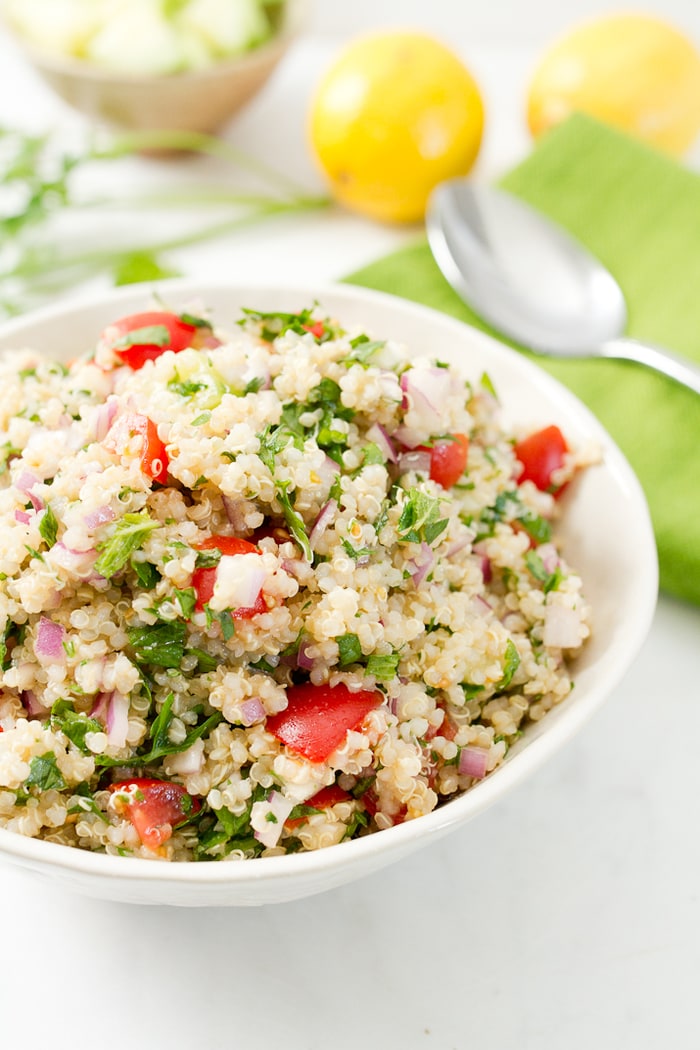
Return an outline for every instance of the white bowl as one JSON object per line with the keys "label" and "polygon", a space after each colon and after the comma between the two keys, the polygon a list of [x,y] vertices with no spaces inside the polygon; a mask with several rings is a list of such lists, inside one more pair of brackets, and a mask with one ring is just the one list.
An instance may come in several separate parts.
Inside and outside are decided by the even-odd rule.
{"label": "white bowl", "polygon": [[[96,897],[128,902],[193,906],[216,905],[256,905],[291,900],[333,888],[392,863],[461,826],[517,786],[548,757],[560,749],[614,690],[635,658],[650,627],[657,595],[657,552],[642,487],[621,452],[587,408],[554,379],[524,357],[466,325],[431,310],[394,297],[354,287],[251,287],[174,280],[157,286],[161,297],[174,308],[200,300],[212,308],[215,321],[226,329],[246,306],[263,310],[295,311],[316,301],[346,325],[359,324],[376,335],[405,342],[411,354],[430,353],[457,364],[476,380],[486,370],[497,388],[506,420],[534,425],[560,424],[574,444],[594,440],[603,450],[603,463],[584,472],[563,499],[565,511],[559,530],[568,560],[580,570],[594,616],[594,631],[574,669],[575,688],[570,697],[538,723],[528,728],[503,765],[460,797],[416,820],[317,852],[236,862],[166,864],[148,860],[101,855],[0,831],[0,856],[69,888]],[[145,309],[151,300],[151,288],[126,288],[86,303],[53,307],[7,323],[0,332],[0,350],[28,346],[65,360],[91,348],[100,329],[115,317]]]}
{"label": "white bowl", "polygon": [[123,73],[100,67],[87,61],[48,53],[31,44],[7,22],[7,27],[39,75],[66,102],[92,120],[105,122],[118,128],[140,131],[174,130],[213,134],[227,123],[267,82],[289,47],[308,22],[310,7],[309,0],[287,0],[274,35],[260,46],[235,57],[224,59],[200,70],[189,70],[181,73],[157,75]]}

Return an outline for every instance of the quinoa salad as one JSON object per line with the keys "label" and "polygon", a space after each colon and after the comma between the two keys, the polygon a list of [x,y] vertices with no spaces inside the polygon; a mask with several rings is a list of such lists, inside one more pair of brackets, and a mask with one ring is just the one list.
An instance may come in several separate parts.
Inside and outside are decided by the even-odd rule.
{"label": "quinoa salad", "polygon": [[97,349],[65,366],[26,349],[0,357],[0,828],[91,851],[169,861],[239,860],[321,849],[420,817],[472,787],[501,764],[516,739],[572,691],[569,665],[590,633],[590,613],[576,569],[568,565],[556,539],[556,519],[567,510],[563,490],[594,457],[570,446],[564,433],[546,419],[526,431],[508,431],[488,373],[466,376],[439,357],[412,357],[387,334],[347,328],[316,303],[294,314],[243,310],[223,333],[200,305],[179,313],[164,306],[118,319],[95,336]]}

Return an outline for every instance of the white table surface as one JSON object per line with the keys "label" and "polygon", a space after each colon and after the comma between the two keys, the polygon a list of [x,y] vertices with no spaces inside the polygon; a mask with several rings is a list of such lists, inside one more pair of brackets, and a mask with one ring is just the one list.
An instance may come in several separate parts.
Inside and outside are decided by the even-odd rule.
{"label": "white table surface", "polygon": [[[565,750],[513,794],[457,833],[379,874],[311,899],[262,909],[148,909],[81,899],[37,881],[10,866],[0,865],[0,1044],[1,1050],[138,1047],[317,1050],[380,1046],[389,1050],[555,1050],[697,1048],[696,1005],[700,963],[700,840],[698,830],[700,707],[700,611],[662,596],[646,646],[608,704]],[[331,281],[414,236],[337,212],[272,223],[184,253],[177,259],[188,275],[239,274],[247,279]],[[310,189],[319,185],[303,141],[303,116],[309,91],[334,45],[312,38],[300,43],[263,94],[227,132],[233,142],[297,175]],[[525,154],[529,144],[521,122],[523,86],[532,55],[518,48],[477,48],[462,48],[485,91],[490,125],[476,175],[488,179]],[[0,123],[74,125],[74,120],[21,65],[0,37]],[[126,180],[143,174],[142,161],[124,166]]]}

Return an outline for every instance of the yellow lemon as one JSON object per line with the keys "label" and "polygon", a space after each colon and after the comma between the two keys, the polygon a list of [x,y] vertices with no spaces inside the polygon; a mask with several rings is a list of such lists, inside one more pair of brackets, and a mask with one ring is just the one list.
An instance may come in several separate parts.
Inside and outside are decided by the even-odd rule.
{"label": "yellow lemon", "polygon": [[352,210],[383,221],[408,222],[422,219],[430,190],[443,179],[467,173],[477,157],[482,137],[484,114],[479,88],[459,58],[438,41],[419,33],[385,32],[356,40],[343,51],[320,82],[312,101],[310,116],[310,138],[316,156],[331,185],[335,198]]}
{"label": "yellow lemon", "polygon": [[690,146],[700,130],[700,54],[690,41],[667,23],[647,15],[621,14],[601,18],[576,28],[549,49],[537,67],[529,90],[527,116],[529,127],[536,136],[558,123],[574,111],[584,112],[635,135],[668,152],[679,155]]}

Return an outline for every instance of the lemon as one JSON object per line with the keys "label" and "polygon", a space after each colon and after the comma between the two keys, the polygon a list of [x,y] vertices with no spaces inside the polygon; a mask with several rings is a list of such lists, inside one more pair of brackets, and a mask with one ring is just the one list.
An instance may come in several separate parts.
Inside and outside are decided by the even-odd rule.
{"label": "lemon", "polygon": [[321,81],[311,102],[310,135],[313,150],[337,200],[359,213],[387,222],[410,222],[422,219],[430,190],[443,179],[468,173],[479,152],[485,115],[479,89],[460,59],[438,41],[417,32],[385,32],[355,40],[340,54]]}
{"label": "lemon", "polygon": [[535,137],[575,111],[584,112],[637,136],[673,154],[681,154],[691,145],[700,129],[700,55],[692,43],[673,27],[656,18],[637,14],[619,14],[598,19],[574,29],[551,48],[540,61],[529,88],[527,113],[528,125]]}

